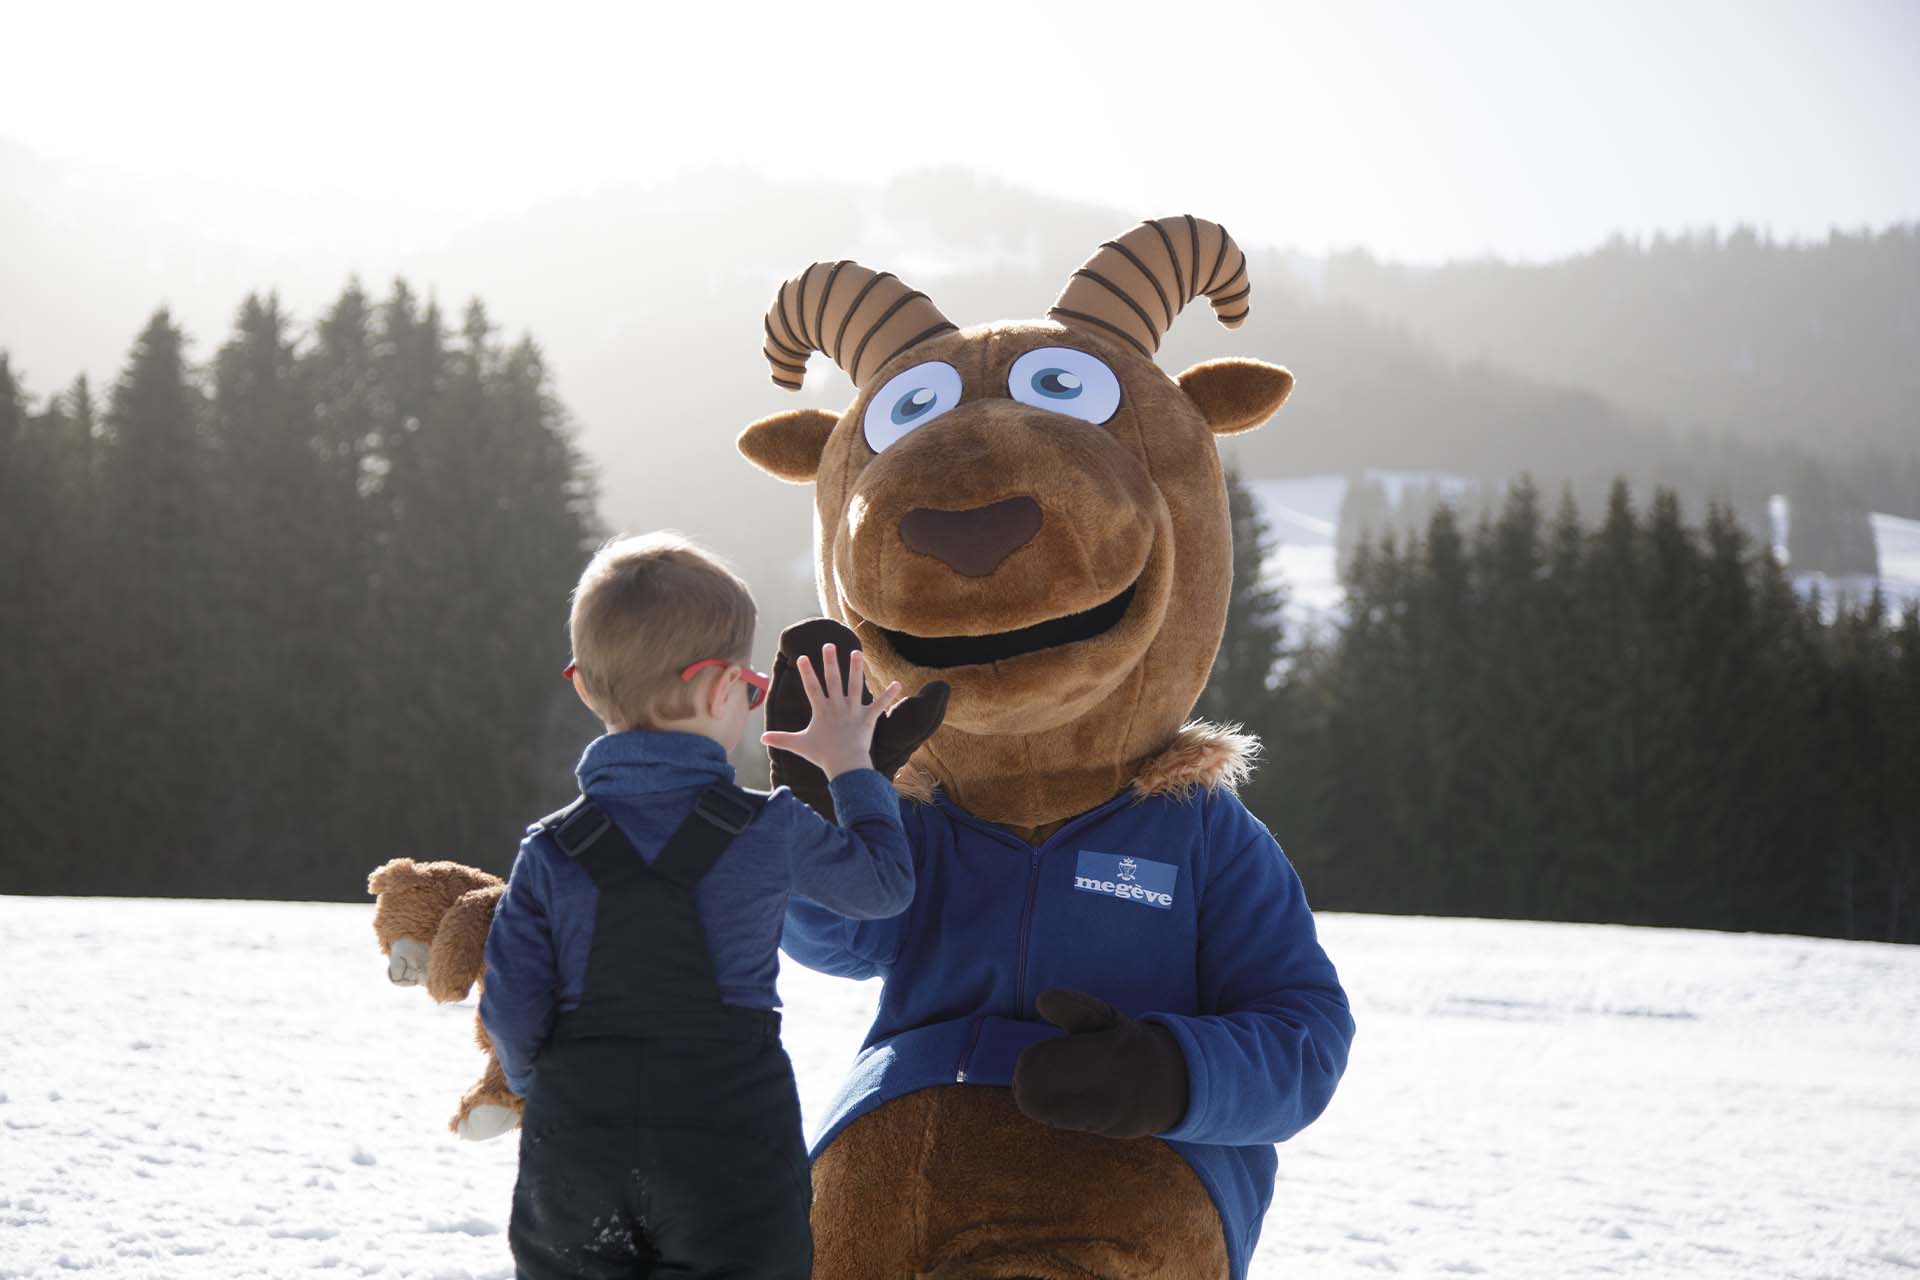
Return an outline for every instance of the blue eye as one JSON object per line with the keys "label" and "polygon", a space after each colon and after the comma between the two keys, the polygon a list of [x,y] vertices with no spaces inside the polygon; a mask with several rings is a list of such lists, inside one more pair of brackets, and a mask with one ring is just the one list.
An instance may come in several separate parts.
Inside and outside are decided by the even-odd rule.
{"label": "blue eye", "polygon": [[936,389],[929,387],[919,387],[901,396],[893,406],[890,416],[894,424],[905,426],[925,415],[938,402],[939,394]]}
{"label": "blue eye", "polygon": [[1105,362],[1090,353],[1069,347],[1045,347],[1027,351],[1014,362],[1008,374],[1008,395],[1018,403],[1097,425],[1110,420],[1120,405],[1122,394],[1117,376]]}
{"label": "blue eye", "polygon": [[1030,384],[1037,393],[1053,399],[1072,399],[1078,397],[1082,390],[1081,380],[1071,372],[1057,368],[1048,368],[1035,373]]}
{"label": "blue eye", "polygon": [[927,361],[909,368],[887,380],[872,397],[864,411],[863,430],[868,446],[877,454],[956,407],[961,402],[963,387],[959,372],[952,366],[942,361]]}

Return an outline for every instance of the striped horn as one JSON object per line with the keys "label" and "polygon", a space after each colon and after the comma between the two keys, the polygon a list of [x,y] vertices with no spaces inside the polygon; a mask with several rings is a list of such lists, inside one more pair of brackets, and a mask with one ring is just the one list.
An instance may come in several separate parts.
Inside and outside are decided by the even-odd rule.
{"label": "striped horn", "polygon": [[815,264],[781,285],[765,319],[766,340],[763,349],[776,384],[791,391],[801,387],[808,358],[816,350],[828,355],[859,388],[866,377],[904,350],[933,336],[956,329],[927,297],[888,272],[876,272],[857,263],[846,261]]}
{"label": "striped horn", "polygon": [[1183,214],[1146,221],[1101,246],[1073,276],[1048,313],[1053,319],[1089,325],[1117,335],[1151,359],[1179,311],[1197,296],[1208,295],[1218,320],[1229,329],[1239,327],[1251,308],[1246,256],[1223,226]]}

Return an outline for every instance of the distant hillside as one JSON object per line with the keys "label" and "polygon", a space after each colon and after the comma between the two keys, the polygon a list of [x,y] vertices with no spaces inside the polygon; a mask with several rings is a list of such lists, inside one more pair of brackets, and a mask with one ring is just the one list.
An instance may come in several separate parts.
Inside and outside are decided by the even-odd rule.
{"label": "distant hillside", "polygon": [[[380,293],[396,273],[453,308],[476,295],[542,338],[550,369],[600,473],[603,512],[613,528],[680,527],[717,545],[773,591],[769,615],[808,606],[808,492],[751,473],[731,445],[746,422],[795,404],[844,405],[852,392],[841,375],[822,367],[799,397],[772,387],[760,355],[761,317],[777,283],[812,260],[851,256],[910,279],[960,324],[1039,315],[1094,247],[1140,217],[1179,209],[1110,210],[1049,199],[957,171],[932,171],[879,188],[711,171],[530,203],[516,215],[481,220],[395,205],[376,192],[324,190],[303,199],[247,190],[173,187],[81,169],[0,144],[0,348],[41,396],[87,369],[104,386],[152,309],[165,302],[206,355],[228,329],[235,304],[251,290],[277,288],[290,312],[311,317],[355,273]],[[1420,296],[1413,286],[1360,290],[1354,261],[1323,265],[1252,244],[1254,296],[1249,325],[1228,334],[1196,306],[1173,328],[1160,360],[1171,372],[1215,355],[1254,355],[1288,364],[1300,379],[1296,396],[1271,425],[1232,444],[1252,475],[1279,476],[1375,467],[1421,468],[1502,479],[1528,469],[1550,488],[1567,479],[1594,493],[1616,472],[1673,485],[1689,496],[1726,495],[1760,529],[1767,495],[1796,483],[1834,493],[1830,506],[1920,517],[1920,462],[1865,473],[1898,475],[1911,500],[1849,497],[1855,479],[1806,470],[1814,457],[1853,457],[1847,435],[1808,426],[1801,456],[1779,449],[1679,437],[1663,428],[1702,420],[1696,400],[1726,422],[1747,410],[1731,375],[1675,379],[1693,400],[1542,372],[1528,333],[1463,351],[1394,308]],[[1864,402],[1913,405],[1917,361],[1853,374]],[[1547,297],[1563,276],[1554,268],[1511,268]],[[1767,297],[1763,273],[1749,296],[1748,309],[1784,308]],[[1540,302],[1541,308],[1585,315],[1590,304]],[[1822,293],[1842,315],[1840,284]],[[1880,299],[1885,281],[1859,284]]]}
{"label": "distant hillside", "polygon": [[1702,428],[1764,443],[1804,443],[1824,452],[1873,448],[1910,452],[1920,446],[1920,223],[1875,232],[1833,233],[1825,243],[1779,243],[1745,229],[1633,243],[1619,239],[1587,254],[1536,266],[1477,260],[1423,271],[1376,261],[1364,252],[1337,256],[1325,267],[1325,295],[1405,324],[1412,334],[1452,359],[1491,361],[1526,376],[1599,394],[1628,410],[1685,429]]}

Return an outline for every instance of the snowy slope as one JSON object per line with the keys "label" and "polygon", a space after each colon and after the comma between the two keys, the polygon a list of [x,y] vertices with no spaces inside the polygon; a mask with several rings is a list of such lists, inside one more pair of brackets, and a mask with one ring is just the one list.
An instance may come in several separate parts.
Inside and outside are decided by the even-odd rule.
{"label": "snowy slope", "polygon": [[[1325,915],[1322,934],[1352,993],[1361,1030],[1349,1076],[1325,1119],[1281,1151],[1281,1178],[1255,1272],[1262,1277],[1403,1275],[1783,1277],[1912,1276],[1920,1266],[1920,950],[1791,938],[1576,926]],[[513,1169],[512,1141],[463,1145],[444,1131],[445,1116],[479,1064],[470,1041],[472,1006],[435,1008],[419,990],[389,987],[364,905],[0,898],[0,1277],[510,1276],[504,1229]],[[816,1117],[863,1030],[877,988],[790,970],[781,977],[804,1103]]]}

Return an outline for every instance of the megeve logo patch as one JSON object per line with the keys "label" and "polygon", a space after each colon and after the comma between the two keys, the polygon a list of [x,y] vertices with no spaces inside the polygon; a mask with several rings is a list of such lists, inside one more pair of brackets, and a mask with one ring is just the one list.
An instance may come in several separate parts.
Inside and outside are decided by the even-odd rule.
{"label": "megeve logo patch", "polygon": [[1177,865],[1122,855],[1083,850],[1079,853],[1074,886],[1076,890],[1164,909],[1171,909],[1178,871]]}

